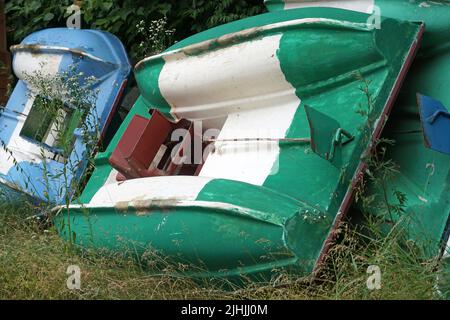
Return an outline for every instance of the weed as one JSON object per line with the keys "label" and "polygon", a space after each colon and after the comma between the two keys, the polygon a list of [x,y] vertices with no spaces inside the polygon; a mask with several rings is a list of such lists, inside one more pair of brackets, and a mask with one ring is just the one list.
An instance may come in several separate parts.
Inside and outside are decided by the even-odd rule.
{"label": "weed", "polygon": [[145,20],[141,20],[136,26],[139,33],[140,33],[144,40],[140,42],[138,49],[137,55],[142,58],[160,53],[170,46],[174,40],[175,29],[167,29],[167,18],[166,17],[156,20],[152,20],[148,26]]}

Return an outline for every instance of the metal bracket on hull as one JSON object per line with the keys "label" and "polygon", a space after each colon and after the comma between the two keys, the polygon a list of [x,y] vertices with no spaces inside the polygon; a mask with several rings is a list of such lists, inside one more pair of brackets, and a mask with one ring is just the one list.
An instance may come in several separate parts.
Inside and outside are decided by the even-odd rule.
{"label": "metal bracket on hull", "polygon": [[347,131],[342,129],[338,121],[320,112],[309,106],[305,105],[305,109],[310,127],[311,137],[311,147],[314,152],[323,158],[329,161],[339,168],[342,164],[341,153],[341,147],[354,139],[354,136]]}

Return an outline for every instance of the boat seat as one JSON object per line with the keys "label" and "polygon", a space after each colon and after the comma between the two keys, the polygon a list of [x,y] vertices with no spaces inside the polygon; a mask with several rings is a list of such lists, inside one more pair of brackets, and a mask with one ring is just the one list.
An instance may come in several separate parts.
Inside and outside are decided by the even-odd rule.
{"label": "boat seat", "polygon": [[[112,167],[119,171],[117,178],[118,181],[147,177],[176,175],[184,165],[181,160],[187,147],[190,147],[191,140],[188,134],[184,135],[181,142],[171,142],[171,135],[174,130],[179,129],[186,129],[186,133],[192,134],[192,123],[186,120],[182,120],[176,123],[171,122],[164,117],[159,111],[153,110],[152,115],[150,119],[137,115],[133,117],[109,160]],[[170,156],[176,152],[176,157]],[[175,147],[179,151],[174,151]]]}

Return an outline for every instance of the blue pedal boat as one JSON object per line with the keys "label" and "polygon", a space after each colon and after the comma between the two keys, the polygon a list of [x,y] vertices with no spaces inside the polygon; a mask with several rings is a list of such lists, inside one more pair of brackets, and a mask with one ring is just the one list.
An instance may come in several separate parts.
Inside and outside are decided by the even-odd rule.
{"label": "blue pedal boat", "polygon": [[[25,194],[35,199],[56,204],[64,203],[72,192],[73,187],[81,178],[87,167],[87,145],[81,127],[81,122],[96,123],[96,128],[86,129],[99,131],[98,140],[104,135],[118,106],[130,74],[131,67],[124,47],[118,38],[109,33],[95,30],[84,30],[60,28],[53,28],[36,32],[26,37],[20,44],[10,47],[13,54],[13,69],[18,81],[6,106],[0,114],[0,140],[2,147],[0,151],[0,190],[11,199]],[[69,101],[62,101],[65,109],[63,123],[68,126],[60,129],[71,131],[66,133],[73,136],[69,152],[61,153],[52,134],[56,121],[38,110],[37,101],[51,98],[35,86],[31,85],[28,77],[38,74],[45,80],[63,74],[70,74],[70,71],[84,76],[78,80],[81,87],[88,85],[86,79],[95,79],[90,84],[97,96],[88,115],[74,120],[73,115],[78,111]]]}

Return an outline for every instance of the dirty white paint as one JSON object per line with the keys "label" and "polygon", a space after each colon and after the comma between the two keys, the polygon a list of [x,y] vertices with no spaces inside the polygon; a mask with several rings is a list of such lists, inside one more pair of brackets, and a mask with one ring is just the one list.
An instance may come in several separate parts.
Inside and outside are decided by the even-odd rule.
{"label": "dirty white paint", "polygon": [[115,183],[117,183],[117,176],[119,173],[119,171],[113,168],[110,173],[107,179],[104,184],[105,185]]}
{"label": "dirty white paint", "polygon": [[[171,113],[178,117],[193,120],[205,120],[217,118],[226,119],[218,139],[267,138],[284,138],[300,102],[295,93],[295,88],[285,79],[277,55],[282,34],[241,43],[195,56],[188,56],[182,53],[165,57],[166,62],[159,79],[161,93],[172,107]],[[238,142],[216,143],[216,152],[208,157],[201,171],[200,176],[214,178],[222,178],[246,182],[257,185],[262,185],[277,163],[280,150],[277,142],[264,142],[251,141],[247,142]]]}
{"label": "dirty white paint", "polygon": [[37,54],[34,54],[28,51],[19,51],[15,53],[13,61],[13,69],[15,74],[19,79],[24,80],[28,76],[32,76],[37,73],[41,75],[56,76],[59,70],[63,55],[59,54],[53,54],[49,53],[45,54],[41,53]]}
{"label": "dirty white paint", "polygon": [[[215,145],[215,152],[209,155],[199,175],[201,176],[228,179],[245,182],[256,185],[263,185],[268,176],[272,174],[276,174],[278,170],[278,159],[280,152],[279,142],[263,141],[254,141],[217,142]],[[293,94],[290,100],[281,105],[276,105],[260,110],[252,110],[229,115],[217,140],[232,139],[271,138],[284,138],[288,129],[291,124],[296,111],[301,101]]]}
{"label": "dirty white paint", "polygon": [[[286,80],[281,70],[277,55],[282,37],[281,29],[298,27],[308,24],[324,24],[339,25],[343,27],[369,30],[366,23],[353,23],[331,19],[321,18],[303,18],[252,28],[188,46],[181,49],[170,51],[144,59],[136,65],[136,69],[143,68],[143,65],[162,58],[165,62],[158,79],[158,83],[161,94],[170,106],[172,115],[177,119],[202,120],[220,119],[234,112],[273,106],[279,101],[283,102],[290,99],[293,88]],[[272,31],[277,34],[260,38],[261,34]],[[211,47],[217,46],[218,42],[222,46],[214,51]]]}
{"label": "dirty white paint", "polygon": [[365,13],[369,13],[369,14],[373,12],[374,0],[338,0],[334,1],[324,0],[309,1],[299,0],[285,0],[285,9],[291,9],[309,7],[328,7],[348,10],[360,12]]}
{"label": "dirty white paint", "polygon": [[219,50],[209,50],[202,54],[194,56],[190,56],[180,53],[164,57],[166,62],[161,72],[159,80],[159,87],[164,98],[172,106],[171,113],[180,118],[186,118],[192,120],[200,120],[224,117],[234,112],[267,107],[272,105],[277,101],[292,93],[292,87],[286,81],[280,68],[278,59],[276,54],[280,44],[281,34],[253,41],[249,41],[226,47]]}
{"label": "dirty white paint", "polygon": [[[168,200],[154,201],[156,200],[138,200],[113,203],[79,204],[71,204],[69,207],[70,210],[82,209],[86,209],[113,208],[115,212],[123,210],[122,211],[128,212],[129,208],[133,208],[137,210],[136,214],[140,216],[153,214],[152,210],[153,208],[166,210],[168,209],[185,208],[204,208],[210,211],[222,210],[229,213],[231,212],[246,217],[259,219],[267,221],[267,213],[249,208],[222,202],[207,201],[187,200],[174,201]],[[165,214],[162,218],[157,226],[155,231],[160,231],[164,226],[167,223],[169,215]],[[52,209],[53,214],[57,215],[66,210],[68,206],[58,206]],[[178,232],[176,233],[171,233],[171,235],[182,234]],[[274,224],[281,225],[275,221]]]}
{"label": "dirty white paint", "polygon": [[135,69],[138,70],[148,63],[156,60],[163,59],[166,61],[175,61],[185,57],[192,57],[199,54],[211,52],[212,48],[220,44],[222,50],[227,46],[242,44],[247,41],[248,42],[260,40],[262,35],[271,32],[274,34],[279,34],[281,29],[286,29],[308,24],[322,24],[339,25],[351,28],[359,28],[368,30],[366,23],[357,23],[325,18],[302,18],[300,19],[290,20],[251,28],[236,32],[223,35],[219,37],[193,44],[177,49],[171,50],[152,56],[143,59],[136,64]]}
{"label": "dirty white paint", "polygon": [[187,200],[195,200],[200,192],[211,179],[192,176],[170,176],[168,177],[153,177],[129,180],[122,182],[112,183],[104,185],[93,197],[89,204],[103,206],[114,205],[118,203],[129,202],[135,202],[153,200],[172,200],[176,201]]}
{"label": "dirty white paint", "polygon": [[18,52],[33,52],[32,55],[63,55],[67,54],[74,55],[84,58],[88,58],[88,59],[107,64],[114,64],[113,62],[105,60],[92,54],[86,52],[79,49],[74,49],[66,47],[56,46],[37,45],[33,44],[31,45],[23,44],[18,45],[11,46],[11,50],[15,55]]}

